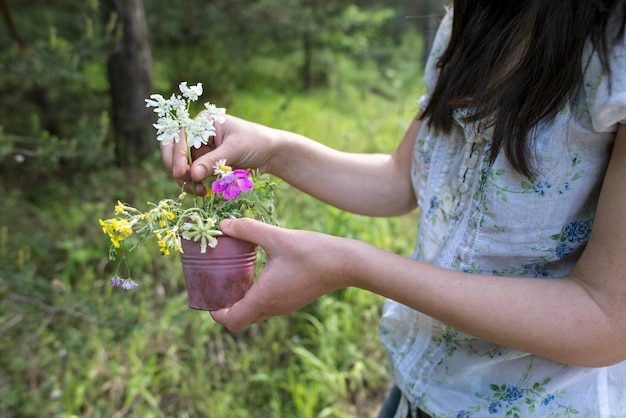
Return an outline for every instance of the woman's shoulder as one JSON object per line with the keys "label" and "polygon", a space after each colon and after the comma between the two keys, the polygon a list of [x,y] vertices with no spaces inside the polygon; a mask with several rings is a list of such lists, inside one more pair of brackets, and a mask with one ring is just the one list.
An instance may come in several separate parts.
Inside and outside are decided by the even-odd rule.
{"label": "woman's shoulder", "polygon": [[584,63],[584,90],[586,102],[595,130],[599,132],[615,131],[618,123],[626,123],[626,35],[620,19],[613,19],[607,29],[607,37],[616,41],[609,46],[606,63],[602,60],[599,52],[592,47],[591,43],[588,44]]}
{"label": "woman's shoulder", "polygon": [[439,59],[445,51],[449,43],[452,31],[453,8],[445,8],[445,13],[442,18],[430,49],[424,72],[424,81],[427,92],[432,91],[437,81],[439,74],[439,70],[437,66]]}

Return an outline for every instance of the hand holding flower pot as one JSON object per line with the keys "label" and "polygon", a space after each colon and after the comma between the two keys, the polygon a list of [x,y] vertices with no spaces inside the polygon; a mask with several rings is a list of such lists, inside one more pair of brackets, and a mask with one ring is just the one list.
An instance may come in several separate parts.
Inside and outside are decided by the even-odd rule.
{"label": "hand holding flower pot", "polygon": [[[118,201],[114,218],[98,221],[111,241],[109,259],[118,260],[116,275],[110,280],[111,285],[131,290],[138,285],[131,277],[123,278],[118,275],[121,265],[126,265],[125,239],[136,233],[140,240],[132,249],[150,239],[155,239],[162,254],[180,253],[191,307],[195,309],[214,310],[230,306],[242,297],[253,283],[257,249],[254,244],[224,236],[219,229],[221,219],[247,217],[273,223],[273,200],[277,185],[267,176],[241,169],[233,169],[222,159],[214,168],[214,180],[206,196],[193,196],[190,203],[184,190],[176,199],[164,199],[155,204],[150,202],[151,209],[144,211]],[[170,99],[165,99],[160,95],[153,95],[146,101],[148,107],[153,107],[158,119],[154,126],[157,130],[157,140],[165,144],[180,140],[179,132],[183,130],[187,144],[188,158],[191,163],[191,147],[197,148],[207,144],[211,136],[215,135],[214,122],[223,123],[225,110],[205,102],[205,111],[195,119],[189,117],[190,102],[197,100],[202,93],[202,84],[190,87],[184,81],[179,87],[183,96],[172,95]]]}

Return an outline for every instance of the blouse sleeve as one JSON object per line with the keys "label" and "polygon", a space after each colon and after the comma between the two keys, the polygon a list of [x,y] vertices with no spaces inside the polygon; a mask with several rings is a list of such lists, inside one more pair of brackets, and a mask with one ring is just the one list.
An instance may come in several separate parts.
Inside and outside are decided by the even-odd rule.
{"label": "blouse sleeve", "polygon": [[439,26],[436,34],[425,66],[423,79],[426,89],[426,93],[419,99],[419,104],[422,109],[427,105],[430,95],[436,84],[439,74],[439,70],[437,67],[437,62],[446,49],[451,36],[452,24],[452,17],[453,15],[452,8],[448,9]]}
{"label": "blouse sleeve", "polygon": [[594,130],[598,132],[615,132],[618,123],[626,123],[626,35],[611,51],[609,58],[610,75],[602,67],[598,54],[594,52],[588,64],[584,77],[584,86],[588,108]]}

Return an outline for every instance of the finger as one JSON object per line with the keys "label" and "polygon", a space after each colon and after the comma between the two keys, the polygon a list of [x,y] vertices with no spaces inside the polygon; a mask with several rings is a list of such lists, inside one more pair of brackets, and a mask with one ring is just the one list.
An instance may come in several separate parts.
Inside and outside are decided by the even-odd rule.
{"label": "finger", "polygon": [[268,247],[270,247],[275,235],[281,228],[248,218],[240,218],[238,219],[225,219],[220,222],[220,230],[225,234],[235,238],[254,243],[262,247],[268,252]]}
{"label": "finger", "polygon": [[[258,308],[263,308],[261,307],[257,307],[252,304],[247,302],[254,299],[246,296],[231,307],[214,311],[210,311],[210,314],[215,321],[223,325],[231,332],[236,332],[242,329],[249,324],[262,322],[268,317],[259,312]],[[253,292],[252,287],[248,293]]]}
{"label": "finger", "polygon": [[179,137],[178,141],[173,141],[171,152],[171,164],[172,174],[175,179],[182,179],[186,181],[190,180],[189,174],[189,170],[188,149],[185,134],[182,129],[179,133]]}
{"label": "finger", "polygon": [[237,151],[237,148],[231,145],[233,143],[228,143],[224,142],[212,151],[199,156],[194,160],[191,169],[191,178],[195,181],[201,181],[213,174],[214,168],[220,160],[226,160],[228,165],[237,166],[240,159],[239,156],[240,152]]}
{"label": "finger", "polygon": [[233,330],[232,330],[224,323],[228,315],[228,310],[229,312],[230,308],[225,308],[221,309],[208,311],[213,319],[214,320],[219,323],[230,329],[228,330],[235,331]]}
{"label": "finger", "polygon": [[172,171],[173,167],[173,152],[174,144],[175,143],[171,142],[166,145],[165,146],[162,142],[160,146],[161,147],[161,151],[162,161],[164,165],[168,170]]}

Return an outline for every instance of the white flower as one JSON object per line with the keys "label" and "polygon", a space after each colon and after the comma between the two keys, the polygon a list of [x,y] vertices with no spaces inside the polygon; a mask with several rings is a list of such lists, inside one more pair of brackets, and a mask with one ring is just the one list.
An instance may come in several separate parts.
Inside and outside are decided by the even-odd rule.
{"label": "white flower", "polygon": [[178,95],[172,94],[170,98],[170,99],[167,100],[168,112],[173,112],[182,107],[182,108],[186,108],[187,106],[187,101],[180,96]]}
{"label": "white flower", "polygon": [[146,107],[155,107],[154,111],[158,116],[160,118],[165,117],[169,114],[174,113],[181,108],[186,109],[186,101],[179,96],[173,94],[169,99],[165,99],[164,97],[159,94],[154,94],[150,96],[150,99],[145,99],[146,103]]}
{"label": "white flower", "polygon": [[167,102],[162,95],[158,94],[152,94],[149,99],[145,99],[146,107],[155,107],[154,111],[159,117],[163,117],[167,112],[166,107],[167,109]]}
{"label": "white flower", "polygon": [[157,123],[152,125],[157,129],[157,140],[161,142],[164,145],[168,145],[171,140],[178,142],[179,140],[179,132],[181,127],[177,120],[166,116],[158,119]]}
{"label": "white flower", "polygon": [[216,122],[220,123],[220,124],[225,122],[225,116],[226,109],[224,108],[218,108],[213,104],[210,103],[210,102],[206,102],[208,103],[205,103],[206,112],[204,112],[205,116],[209,116],[213,118]]}
{"label": "white flower", "polygon": [[149,99],[145,99],[146,104],[147,103],[146,107],[159,107],[163,105],[166,102],[163,96],[159,94],[152,94]]}
{"label": "white flower", "polygon": [[182,126],[184,127],[188,122],[191,119],[189,113],[186,101],[181,99],[176,103],[172,105],[176,106],[172,108],[172,113]]}
{"label": "white flower", "polygon": [[201,96],[203,92],[202,83],[199,83],[195,86],[188,87],[187,82],[182,82],[179,84],[179,88],[184,98],[188,99],[190,101],[197,101],[200,96]]}
{"label": "white flower", "polygon": [[174,94],[168,99],[159,94],[154,94],[145,100],[147,107],[153,107],[158,117],[157,123],[153,125],[157,130],[157,140],[166,145],[173,140],[179,142],[179,133],[182,128],[186,133],[188,147],[200,148],[203,144],[207,144],[210,137],[216,135],[214,122],[224,123],[226,109],[217,107],[209,102],[205,103],[205,109],[198,118],[192,119],[189,114],[189,103],[197,100],[203,93],[202,83],[198,83],[194,86],[188,86],[186,82],[181,82],[179,86],[182,96]]}
{"label": "white flower", "polygon": [[206,253],[207,246],[214,249],[218,243],[215,237],[222,235],[221,231],[217,230],[215,226],[218,222],[216,218],[208,218],[205,223],[202,219],[198,217],[191,222],[183,225],[182,237],[188,240],[192,240],[199,243],[201,248],[201,253]]}
{"label": "white flower", "polygon": [[188,137],[187,142],[189,147],[199,148],[204,144],[206,145],[210,136],[215,135],[215,129],[214,131],[213,121],[203,118],[199,118],[195,119],[190,119],[185,126],[185,131]]}
{"label": "white flower", "polygon": [[214,166],[214,175],[219,175],[222,177],[224,177],[232,173],[232,167],[226,165],[226,160],[224,159],[220,159]]}

